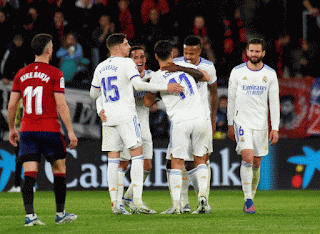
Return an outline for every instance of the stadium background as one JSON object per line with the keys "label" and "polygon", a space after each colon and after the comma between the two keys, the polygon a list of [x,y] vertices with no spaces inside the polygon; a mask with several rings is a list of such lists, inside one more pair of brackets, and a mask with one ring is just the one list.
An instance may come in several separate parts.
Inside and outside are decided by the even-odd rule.
{"label": "stadium background", "polygon": [[[297,78],[288,77],[279,79],[280,91],[280,97],[290,95],[294,97],[294,111],[300,121],[293,129],[280,128],[280,140],[275,146],[271,147],[269,155],[263,159],[259,189],[267,190],[278,189],[320,189],[320,146],[319,142],[320,130],[320,78],[304,77]],[[90,97],[89,90],[66,88],[66,99],[71,111],[71,116],[77,137],[79,137],[79,145],[76,150],[68,150],[67,162],[68,168],[68,190],[103,190],[107,188],[107,156],[100,150],[101,144],[101,127],[100,120],[96,113],[95,106]],[[215,150],[210,157],[212,172],[211,189],[241,189],[239,173],[240,158],[234,151],[235,143],[229,140],[214,140]],[[212,14],[212,8],[206,9],[210,1],[175,1],[169,2],[186,6],[179,9],[171,8],[171,14],[177,14],[183,29],[187,25],[191,26],[193,19],[188,13],[190,8],[195,11],[192,15],[202,12],[207,20],[206,25],[214,35],[211,39],[216,39],[221,29],[225,34],[220,34],[229,37],[230,29],[234,36],[238,34],[228,23],[234,23],[231,16],[232,11],[226,1],[212,1],[212,7],[220,4],[218,14]],[[0,192],[10,190],[14,183],[15,156],[13,148],[7,140],[8,132],[5,128],[7,116],[7,109],[11,86],[0,83],[0,118],[1,129],[0,156]],[[314,17],[307,11],[295,6],[300,1],[279,1],[287,4],[286,19],[288,30],[304,40],[311,38],[318,35],[319,26],[315,27],[319,17]],[[146,189],[167,189],[167,183],[165,173],[165,156],[168,139],[154,141],[154,164],[150,177],[145,184]],[[42,162],[37,186],[37,190],[52,190],[49,182],[53,182],[49,165]],[[264,23],[273,24],[284,15],[274,13],[270,18],[270,12],[263,9],[264,14],[258,15],[258,19],[268,14],[269,19]],[[220,82],[218,95],[227,94],[226,82]],[[247,2],[247,8],[243,8],[243,13],[250,9],[250,1],[233,1],[239,4],[230,7],[234,10],[241,2]],[[218,75],[219,81],[224,68],[220,62],[215,66],[220,70]],[[214,24],[213,16],[222,18],[218,21],[224,23],[219,26]],[[131,1],[131,7],[138,6],[143,1]],[[133,18],[140,14],[140,10],[132,10]],[[129,182],[129,173],[126,174],[125,187]],[[293,14],[303,11],[302,17]],[[73,10],[68,14],[73,20]],[[229,63],[226,63],[228,70],[232,68]],[[42,1],[29,0],[25,3]],[[315,73],[319,74],[318,65]],[[203,6],[198,2],[206,2]],[[269,61],[273,59],[269,53]],[[267,28],[274,30],[275,26]],[[217,46],[223,48],[222,43]],[[262,28],[256,20],[257,25]],[[296,24],[298,20],[301,24]],[[80,38],[80,42],[85,42]],[[118,11],[108,13],[117,13]]]}

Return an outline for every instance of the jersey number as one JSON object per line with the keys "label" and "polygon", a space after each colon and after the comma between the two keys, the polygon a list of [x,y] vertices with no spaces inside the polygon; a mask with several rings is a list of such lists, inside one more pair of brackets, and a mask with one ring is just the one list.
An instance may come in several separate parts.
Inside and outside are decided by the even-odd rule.
{"label": "jersey number", "polygon": [[[190,95],[193,95],[194,93],[194,91],[191,83],[187,76],[183,73],[180,75],[179,76],[179,83],[183,82],[182,81],[186,84],[189,91]],[[179,94],[181,98],[181,99],[185,99],[185,97],[186,97],[184,92],[180,92],[180,94]],[[176,83],[178,82],[174,79],[176,78],[173,78],[169,80],[169,83]]]}
{"label": "jersey number", "polygon": [[102,82],[101,80],[104,95],[106,99],[106,102],[110,101],[113,102],[117,101],[120,99],[118,87],[116,85],[112,84],[112,82],[117,80],[117,76],[111,76],[113,77],[103,78],[102,77]]}
{"label": "jersey number", "polygon": [[26,97],[26,113],[28,114],[32,114],[32,100],[34,96],[35,98],[35,114],[37,115],[41,115],[43,111],[42,109],[42,105],[43,87],[41,86],[37,86],[34,90],[32,86],[28,86],[24,91],[23,95]]}

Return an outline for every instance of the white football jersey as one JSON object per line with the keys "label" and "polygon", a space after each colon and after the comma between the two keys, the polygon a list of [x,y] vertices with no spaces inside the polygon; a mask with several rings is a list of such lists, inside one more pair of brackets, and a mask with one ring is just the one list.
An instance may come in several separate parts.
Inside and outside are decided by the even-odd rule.
{"label": "white football jersey", "polygon": [[103,124],[108,126],[116,125],[127,122],[132,120],[132,116],[136,115],[135,101],[134,99],[133,86],[130,82],[131,79],[135,77],[140,75],[135,64],[131,58],[114,57],[110,57],[104,61],[99,64],[95,70],[94,75],[92,82],[92,86],[97,88],[101,88],[102,97],[103,101],[103,108],[107,117],[107,122]]}
{"label": "white football jersey", "polygon": [[[148,119],[149,121],[149,111],[150,109],[144,105],[144,96],[145,96],[147,92],[145,91],[138,91],[134,90],[134,94],[136,105],[136,109],[138,117],[138,118],[141,122],[144,119]],[[145,70],[145,74],[144,77],[140,78],[143,80],[141,81],[148,82],[151,78],[151,74],[154,72],[150,70]]]}
{"label": "white football jersey", "polygon": [[[198,90],[197,85],[193,77],[183,72],[179,72],[169,73],[165,71],[159,70],[153,74],[150,82],[160,84],[176,83],[180,83],[184,87],[184,91],[180,93],[169,93],[166,91],[160,91],[161,98],[166,108],[167,113],[171,121],[179,122],[204,116],[204,109],[201,103],[201,98]],[[194,67],[190,65],[188,67]]]}
{"label": "white football jersey", "polygon": [[270,111],[272,130],[278,130],[279,126],[280,118],[279,89],[277,76],[275,70],[264,64],[263,68],[257,71],[250,70],[245,62],[242,64],[237,66],[231,71],[228,90],[228,108],[227,112],[228,118],[228,125],[233,125],[233,121],[238,124],[242,124],[251,129],[261,130],[268,128],[268,99],[269,101]]}
{"label": "white football jersey", "polygon": [[[209,98],[208,87],[208,83],[209,85],[214,83],[217,82],[216,70],[213,63],[212,62],[201,57],[200,58],[200,62],[195,66],[198,68],[207,72],[211,79],[207,82],[199,82],[197,83],[199,92],[201,96],[202,103],[206,106],[205,110],[207,119],[211,117],[210,116],[211,107],[209,103]],[[173,60],[175,64],[183,66],[186,66],[186,64],[191,64],[186,61],[185,57],[178,57],[180,58],[176,58]]]}

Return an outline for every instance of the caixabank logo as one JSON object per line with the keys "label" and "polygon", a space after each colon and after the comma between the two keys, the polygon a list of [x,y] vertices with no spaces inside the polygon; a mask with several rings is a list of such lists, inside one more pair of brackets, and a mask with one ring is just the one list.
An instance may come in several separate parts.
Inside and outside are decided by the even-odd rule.
{"label": "caixabank logo", "polygon": [[320,171],[320,150],[315,150],[308,146],[303,146],[302,149],[304,153],[303,155],[296,155],[291,157],[287,160],[288,162],[296,165],[296,175],[292,177],[292,181],[291,183],[293,188],[300,188],[304,189],[307,188],[317,171]]}
{"label": "caixabank logo", "polygon": [[277,146],[276,155],[276,167],[277,189],[320,189],[320,150],[319,139],[283,139],[278,142]]}

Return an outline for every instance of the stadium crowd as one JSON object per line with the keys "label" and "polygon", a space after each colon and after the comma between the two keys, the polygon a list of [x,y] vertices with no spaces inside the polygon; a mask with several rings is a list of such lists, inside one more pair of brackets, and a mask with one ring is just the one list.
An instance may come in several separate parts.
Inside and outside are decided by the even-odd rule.
{"label": "stadium crowd", "polygon": [[246,60],[243,50],[248,39],[258,36],[263,37],[267,43],[268,56],[264,62],[276,70],[279,77],[318,77],[319,73],[315,63],[319,60],[318,26],[311,27],[308,33],[308,40],[302,40],[302,12],[306,10],[310,11],[316,20],[319,14],[319,5],[316,1],[308,0],[294,1],[272,0],[217,0],[213,1],[197,0],[119,0],[115,1],[103,0],[0,0],[0,30],[2,35],[0,39],[1,78],[4,84],[9,84],[17,70],[33,60],[32,53],[26,52],[30,47],[30,41],[37,33],[48,33],[54,36],[54,49],[52,64],[58,67],[68,74],[67,85],[79,88],[87,88],[90,83],[95,66],[107,57],[108,51],[104,40],[112,33],[117,32],[125,33],[131,45],[144,45],[149,54],[147,65],[149,69],[157,70],[158,66],[152,51],[155,42],[161,39],[167,39],[174,43],[177,49],[177,54],[182,51],[182,40],[189,35],[198,35],[202,38],[204,47],[202,56],[212,61],[217,69],[218,86],[227,86],[228,77],[232,68]]}

